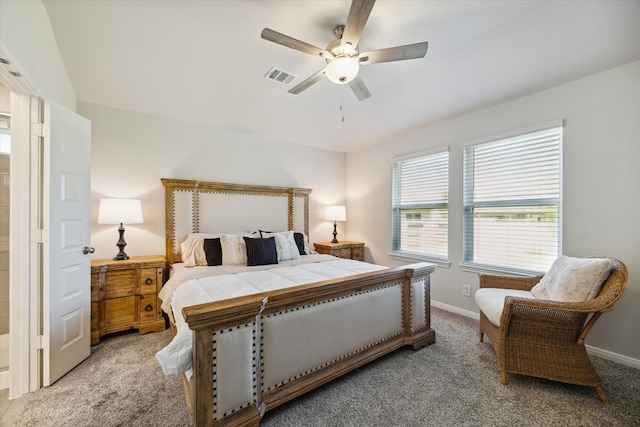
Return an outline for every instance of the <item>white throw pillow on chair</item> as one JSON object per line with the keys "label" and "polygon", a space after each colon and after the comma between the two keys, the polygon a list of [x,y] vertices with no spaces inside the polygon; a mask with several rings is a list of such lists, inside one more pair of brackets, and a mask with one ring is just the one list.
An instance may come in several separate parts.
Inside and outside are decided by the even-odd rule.
{"label": "white throw pillow on chair", "polygon": [[611,268],[611,263],[608,259],[588,258],[574,258],[561,255],[555,260],[550,269],[544,276],[541,281],[532,288],[531,293],[534,297],[540,299],[567,302],[583,302],[595,298],[598,294],[603,283],[609,275]]}

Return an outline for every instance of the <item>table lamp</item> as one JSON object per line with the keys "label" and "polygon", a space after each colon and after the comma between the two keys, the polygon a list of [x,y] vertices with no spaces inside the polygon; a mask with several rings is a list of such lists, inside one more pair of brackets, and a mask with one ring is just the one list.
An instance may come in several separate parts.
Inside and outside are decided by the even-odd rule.
{"label": "table lamp", "polygon": [[345,206],[326,206],[325,219],[330,221],[334,221],[333,239],[330,243],[338,243],[337,236],[336,226],[337,227],[336,221],[346,221],[346,211]]}
{"label": "table lamp", "polygon": [[124,251],[126,243],[124,239],[124,233],[125,229],[123,223],[132,224],[138,224],[143,223],[143,218],[140,200],[134,199],[101,199],[100,202],[98,224],[120,224],[118,229],[119,233],[119,239],[116,245],[119,247],[119,253],[112,260],[125,260],[130,259]]}

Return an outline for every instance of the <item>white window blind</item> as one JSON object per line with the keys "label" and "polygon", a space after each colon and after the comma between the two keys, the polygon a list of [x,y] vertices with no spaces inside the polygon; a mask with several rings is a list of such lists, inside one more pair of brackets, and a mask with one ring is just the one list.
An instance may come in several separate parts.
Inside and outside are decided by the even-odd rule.
{"label": "white window blind", "polygon": [[468,147],[464,151],[464,250],[463,263],[491,268],[495,267],[518,270],[546,271],[560,252],[561,200],[561,177],[560,172],[562,127],[527,134]]}
{"label": "white window blind", "polygon": [[392,225],[392,253],[399,255],[415,255],[430,256],[438,258],[446,258],[448,253],[448,193],[449,153],[446,151],[435,154],[397,162],[393,166]]}

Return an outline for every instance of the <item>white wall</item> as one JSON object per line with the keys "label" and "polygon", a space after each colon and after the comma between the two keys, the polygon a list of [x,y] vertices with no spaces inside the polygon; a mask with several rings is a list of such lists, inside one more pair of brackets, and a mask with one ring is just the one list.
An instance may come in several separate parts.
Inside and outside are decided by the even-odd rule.
{"label": "white wall", "polygon": [[0,51],[22,75],[32,89],[36,91],[38,95],[46,100],[55,102],[73,111],[76,109],[76,98],[68,75],[56,42],[46,9],[41,1],[3,0],[0,3]]}
{"label": "white wall", "polygon": [[231,130],[203,126],[79,102],[77,112],[92,121],[92,245],[96,249],[94,259],[112,258],[119,251],[115,244],[118,238],[117,226],[97,224],[99,198],[140,198],[143,206],[144,224],[126,226],[125,239],[128,243],[124,251],[129,255],[165,254],[165,226],[164,191],[160,178],[189,179],[248,184],[311,188],[310,203],[310,241],[326,241],[332,238],[332,224],[323,219],[325,205],[345,203],[345,173],[346,155],[343,153],[260,139],[255,136]]}
{"label": "white wall", "polygon": [[557,119],[565,119],[563,150],[563,253],[572,256],[607,255],[620,259],[627,265],[630,274],[627,289],[613,312],[604,314],[587,338],[589,345],[640,361],[640,256],[640,222],[637,217],[640,208],[640,61],[490,108],[428,126],[371,149],[350,153],[347,157],[347,186],[348,232],[350,238],[367,242],[365,260],[387,265],[399,265],[403,263],[390,258],[391,236],[391,167],[394,156],[450,146],[450,177],[449,250],[450,268],[437,268],[432,281],[432,300],[468,312],[478,312],[473,299],[462,295],[462,284],[471,284],[474,291],[478,286],[477,275],[460,270],[462,259],[462,144],[476,139],[519,129]]}

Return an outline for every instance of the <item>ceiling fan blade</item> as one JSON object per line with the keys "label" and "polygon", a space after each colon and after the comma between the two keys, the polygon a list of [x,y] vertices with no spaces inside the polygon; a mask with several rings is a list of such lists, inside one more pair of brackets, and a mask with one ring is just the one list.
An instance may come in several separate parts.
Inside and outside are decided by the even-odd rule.
{"label": "ceiling fan blade", "polygon": [[264,28],[261,33],[261,38],[296,50],[316,56],[318,56],[329,59],[334,57],[330,53],[325,50],[277,32],[268,28]]}
{"label": "ceiling fan blade", "polygon": [[287,91],[292,94],[298,94],[306,89],[316,83],[324,77],[324,69],[311,76],[294,87]]}
{"label": "ceiling fan blade", "polygon": [[365,26],[376,0],[353,0],[350,9],[345,27],[343,33],[341,41],[342,46],[349,42],[352,45],[354,49],[357,47],[361,34]]}
{"label": "ceiling fan blade", "polygon": [[358,99],[359,101],[363,101],[371,96],[371,94],[361,78],[357,76],[352,80],[348,84]]}
{"label": "ceiling fan blade", "polygon": [[426,55],[428,47],[428,42],[423,42],[414,44],[406,45],[395,47],[364,52],[359,55],[359,61],[362,65],[411,59],[422,58]]}

